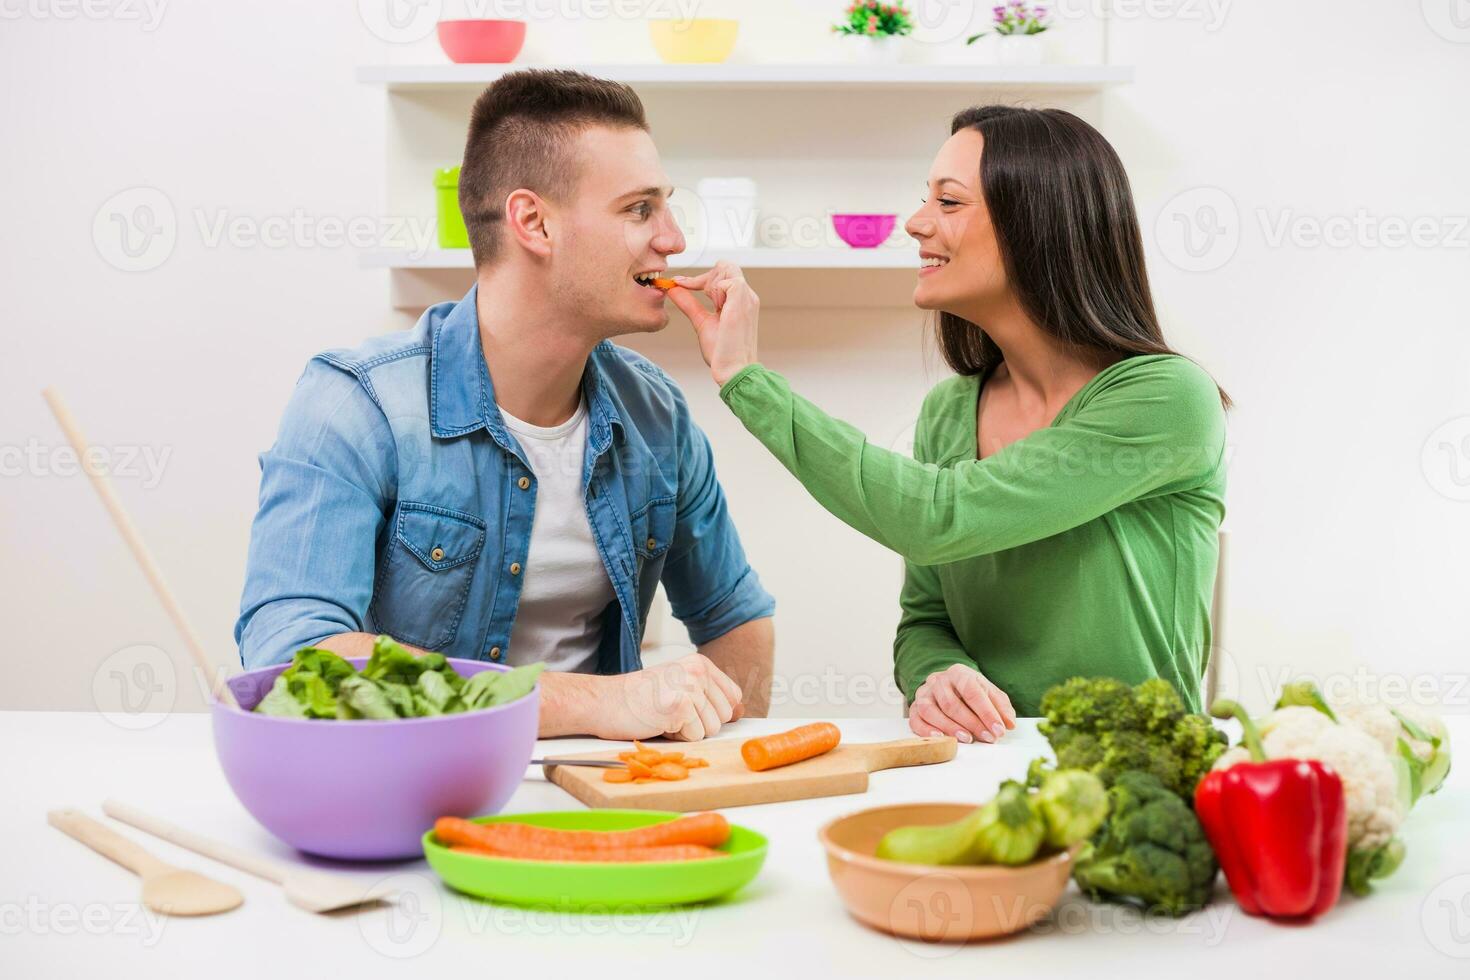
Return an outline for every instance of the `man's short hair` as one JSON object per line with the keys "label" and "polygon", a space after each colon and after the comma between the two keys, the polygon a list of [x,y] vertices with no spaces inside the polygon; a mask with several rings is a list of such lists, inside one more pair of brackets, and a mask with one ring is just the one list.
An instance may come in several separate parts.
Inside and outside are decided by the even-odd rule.
{"label": "man's short hair", "polygon": [[461,169],[458,196],[477,268],[495,259],[502,239],[506,196],[522,187],[554,200],[573,190],[579,174],[573,147],[577,136],[591,125],[648,129],[643,106],[637,94],[628,86],[568,70],[522,70],[505,75],[487,87],[473,107]]}

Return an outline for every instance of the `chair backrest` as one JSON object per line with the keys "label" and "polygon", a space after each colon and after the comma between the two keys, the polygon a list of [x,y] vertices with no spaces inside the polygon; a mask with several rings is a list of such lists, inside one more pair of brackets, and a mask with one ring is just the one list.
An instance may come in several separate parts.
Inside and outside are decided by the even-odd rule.
{"label": "chair backrest", "polygon": [[1218,693],[1220,665],[1218,656],[1226,649],[1224,641],[1226,616],[1225,611],[1227,596],[1227,577],[1228,533],[1221,530],[1218,534],[1218,550],[1217,573],[1212,599],[1211,614],[1212,638],[1204,678],[1204,705],[1206,712]]}

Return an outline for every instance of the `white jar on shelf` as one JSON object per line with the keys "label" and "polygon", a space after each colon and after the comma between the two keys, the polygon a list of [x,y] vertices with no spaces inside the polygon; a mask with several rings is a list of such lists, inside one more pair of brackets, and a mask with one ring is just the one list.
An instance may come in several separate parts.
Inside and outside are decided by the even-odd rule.
{"label": "white jar on shelf", "polygon": [[1027,34],[996,35],[993,40],[997,63],[1006,66],[1034,66],[1042,64],[1044,51],[1044,34]]}
{"label": "white jar on shelf", "polygon": [[856,63],[880,65],[895,64],[901,61],[908,39],[895,35],[878,35],[871,37],[854,37],[841,39],[849,50]]}
{"label": "white jar on shelf", "polygon": [[697,182],[696,193],[702,204],[704,233],[704,247],[710,249],[751,248],[755,243],[756,207],[757,187],[752,179],[740,177],[725,178],[704,178]]}

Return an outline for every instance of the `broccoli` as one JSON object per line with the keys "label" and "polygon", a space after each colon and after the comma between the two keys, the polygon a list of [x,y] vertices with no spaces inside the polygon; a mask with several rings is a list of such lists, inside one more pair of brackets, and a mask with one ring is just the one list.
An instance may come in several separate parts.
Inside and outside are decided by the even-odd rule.
{"label": "broccoli", "polygon": [[1163,734],[1172,732],[1178,721],[1186,715],[1187,711],[1182,699],[1171,683],[1161,678],[1152,678],[1137,685],[1132,692],[1140,724],[1143,729],[1152,734]]}
{"label": "broccoli", "polygon": [[[1042,732],[1050,737],[1051,727],[1067,725],[1091,732],[1103,730],[1132,715],[1134,709],[1132,691],[1124,682],[1108,677],[1087,678],[1074,677],[1044,692],[1040,707],[1046,721],[1042,723]],[[1133,727],[1131,720],[1122,727]]]}
{"label": "broccoli", "polygon": [[1179,719],[1173,731],[1171,745],[1181,764],[1180,787],[1187,787],[1190,795],[1198,782],[1226,750],[1228,745],[1227,737],[1204,715],[1188,714]]}
{"label": "broccoli", "polygon": [[1132,770],[1152,773],[1174,792],[1191,802],[1195,785],[1228,745],[1225,737],[1206,716],[1188,713],[1182,698],[1168,681],[1154,677],[1132,688],[1118,679],[1074,677],[1049,689],[1042,697],[1041,710],[1046,717],[1039,728],[1050,742],[1060,768],[1079,768],[1096,774],[1108,785],[1122,772]]}
{"label": "broccoli", "polygon": [[1079,852],[1073,875],[1078,885],[1093,900],[1127,901],[1177,917],[1208,903],[1217,871],[1215,858],[1198,819],[1181,798],[1155,776],[1146,772],[1131,771],[1118,774],[1108,792],[1110,815],[1097,835]]}
{"label": "broccoli", "polygon": [[1102,757],[1097,773],[1109,786],[1122,773],[1128,771],[1144,771],[1152,774],[1176,793],[1180,792],[1184,767],[1182,762],[1168,742],[1140,731],[1130,730],[1117,730],[1104,733],[1100,738]]}
{"label": "broccoli", "polygon": [[1094,772],[1100,765],[1103,757],[1103,749],[1099,736],[1065,725],[1056,727],[1048,735],[1059,769],[1081,769]]}

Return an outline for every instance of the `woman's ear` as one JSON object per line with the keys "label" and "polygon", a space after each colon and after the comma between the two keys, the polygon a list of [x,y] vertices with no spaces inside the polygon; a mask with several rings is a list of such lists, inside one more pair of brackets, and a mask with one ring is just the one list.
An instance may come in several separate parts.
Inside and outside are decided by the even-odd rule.
{"label": "woman's ear", "polygon": [[508,196],[505,205],[506,224],[510,234],[517,244],[536,255],[543,257],[549,256],[551,247],[547,221],[549,216],[546,202],[533,192],[526,189],[517,189]]}

